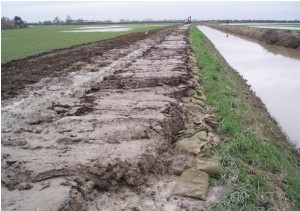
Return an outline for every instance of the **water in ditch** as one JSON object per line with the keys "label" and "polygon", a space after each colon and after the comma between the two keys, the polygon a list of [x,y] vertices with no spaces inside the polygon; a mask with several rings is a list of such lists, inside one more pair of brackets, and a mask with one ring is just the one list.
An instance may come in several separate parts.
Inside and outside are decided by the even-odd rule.
{"label": "water in ditch", "polygon": [[292,142],[295,143],[298,148],[300,148],[300,127],[299,123],[300,117],[300,51],[280,47],[284,53],[276,52],[271,52],[261,45],[257,43],[242,39],[242,38],[224,33],[214,29],[204,26],[197,26],[211,41],[229,64],[241,74],[248,82],[252,89],[256,94],[263,101],[271,115],[276,119],[283,130]]}

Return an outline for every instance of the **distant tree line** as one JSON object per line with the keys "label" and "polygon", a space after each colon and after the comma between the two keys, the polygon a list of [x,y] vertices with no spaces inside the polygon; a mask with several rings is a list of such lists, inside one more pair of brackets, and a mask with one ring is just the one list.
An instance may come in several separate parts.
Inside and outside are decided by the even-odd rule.
{"label": "distant tree line", "polygon": [[10,19],[7,17],[2,17],[1,20],[1,29],[8,29],[19,28],[23,28],[27,27],[27,25],[25,21],[23,21],[21,17],[17,16],[15,16],[14,19]]}
{"label": "distant tree line", "polygon": [[[68,16],[64,20],[57,16],[52,20],[48,20],[41,22],[41,21],[33,23],[28,23],[31,25],[72,25],[95,24],[112,24],[117,23],[117,24],[140,23],[166,23],[164,22],[173,23],[182,23],[185,21],[181,19],[172,19],[154,20],[149,18],[147,19],[139,20],[121,19],[118,21],[104,20],[100,21],[94,20],[85,20],[81,18],[77,19],[72,19],[70,15],[66,15]],[[6,29],[23,28],[27,27],[28,24],[20,17],[16,16],[12,19],[6,17],[2,17],[1,20],[1,29]],[[284,21],[272,20],[201,20],[193,19],[192,22],[222,22],[226,23],[227,21],[231,23],[249,23],[253,22],[268,23],[275,23],[273,22],[282,23],[299,23],[300,21],[298,20],[289,21],[285,20]]]}
{"label": "distant tree line", "polygon": [[[52,20],[48,20],[41,22],[42,21],[31,23],[31,25],[77,25],[88,24],[96,22],[97,21],[87,21],[81,18],[77,19],[72,19],[71,16],[68,15],[65,20],[64,20],[57,16]],[[106,21],[102,21],[102,23],[110,23],[113,21],[108,20]]]}
{"label": "distant tree line", "polygon": [[[120,19],[119,21],[105,20],[100,20],[102,21],[96,20],[85,20],[81,18],[77,19],[73,19],[69,14],[64,20],[57,16],[53,20],[49,20],[43,21],[29,23],[27,24],[34,25],[73,25],[94,24],[110,24],[119,23],[123,24],[132,23],[165,23],[163,22],[178,23],[183,22],[183,20],[179,19],[170,19],[158,20],[148,19],[138,20],[132,19],[134,20],[126,19]],[[16,28],[21,26],[16,26],[15,21],[5,17],[2,17],[2,29]]]}
{"label": "distant tree line", "polygon": [[65,20],[61,19],[60,17],[56,17],[51,21],[52,20],[42,21],[44,22],[30,23],[33,25],[73,25],[92,24],[108,24],[121,23],[125,24],[130,23],[157,23],[170,22],[179,23],[184,21],[182,20],[174,19],[166,20],[168,19],[160,20],[156,20],[148,19],[140,20],[120,19],[119,21],[105,20],[100,21],[98,20],[91,20],[77,19],[73,19],[68,15]]}

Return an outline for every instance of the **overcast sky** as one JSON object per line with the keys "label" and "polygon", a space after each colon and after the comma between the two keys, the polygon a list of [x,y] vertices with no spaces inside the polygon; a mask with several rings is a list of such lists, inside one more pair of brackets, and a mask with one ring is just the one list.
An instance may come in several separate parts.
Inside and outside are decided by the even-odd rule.
{"label": "overcast sky", "polygon": [[248,2],[244,1],[192,1],[99,1],[95,2],[81,1],[36,1],[32,2],[23,1],[19,2],[15,1],[1,1],[1,16],[5,16],[11,18],[15,16],[19,16],[24,20],[28,22],[35,22],[48,20],[52,20],[57,16],[64,20],[68,14],[73,19],[83,18],[85,20],[108,20],[119,21],[119,19],[141,20],[149,18],[154,19],[183,19],[189,16],[196,19],[262,19],[285,20],[300,20],[300,1],[278,1],[274,2],[270,1],[265,2],[257,1],[252,1]]}

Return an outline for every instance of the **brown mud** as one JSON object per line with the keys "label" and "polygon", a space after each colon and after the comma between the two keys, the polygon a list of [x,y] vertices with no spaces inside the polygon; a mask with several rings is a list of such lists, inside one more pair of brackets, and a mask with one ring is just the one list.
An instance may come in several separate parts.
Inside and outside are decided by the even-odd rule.
{"label": "brown mud", "polygon": [[[180,174],[193,166],[194,158],[210,140],[219,140],[210,132],[211,128],[205,122],[211,120],[209,112],[203,105],[204,96],[197,96],[197,92],[190,92],[190,88],[198,88],[190,72],[187,35],[188,25],[151,32],[148,36],[140,34],[129,35],[107,41],[72,48],[8,63],[3,66],[2,79],[2,121],[1,130],[2,148],[1,152],[2,172],[2,210],[9,210],[203,210],[219,197],[215,192],[222,193],[219,189],[210,189],[206,201],[174,195],[173,192]],[[198,125],[200,132],[202,141],[191,153],[179,151],[173,148],[178,132],[186,130],[190,124]],[[193,172],[205,174],[208,183],[207,174],[197,169]],[[193,115],[186,112],[190,106]],[[204,115],[194,118],[200,111]],[[199,105],[190,104],[196,100]],[[185,131],[182,135],[192,135]],[[183,96],[186,102],[181,102]]]}
{"label": "brown mud", "polygon": [[[56,77],[65,76],[70,72],[76,71],[90,62],[97,57],[102,57],[102,62],[97,64],[97,67],[106,66],[113,61],[109,60],[106,61],[103,55],[106,52],[113,49],[122,49],[138,41],[146,38],[145,33],[141,32],[128,35],[119,36],[115,38],[88,44],[84,44],[75,46],[61,50],[61,49],[32,56],[23,59],[11,61],[5,64],[1,64],[1,93],[2,100],[13,97],[22,92],[26,85],[34,84],[42,78],[49,77]],[[119,51],[115,54],[113,58],[106,58],[114,60],[118,59],[126,55],[126,52]],[[150,36],[158,33],[160,29],[148,31]]]}
{"label": "brown mud", "polygon": [[215,29],[228,33],[241,36],[248,37],[267,44],[281,46],[294,49],[300,50],[300,32],[296,31],[289,30],[273,29],[253,28],[249,27],[227,26],[227,25],[205,24],[208,26]]}

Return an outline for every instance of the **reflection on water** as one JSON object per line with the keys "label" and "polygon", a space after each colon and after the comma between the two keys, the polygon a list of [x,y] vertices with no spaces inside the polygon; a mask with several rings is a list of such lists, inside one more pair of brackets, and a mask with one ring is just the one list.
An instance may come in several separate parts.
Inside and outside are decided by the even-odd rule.
{"label": "reflection on water", "polygon": [[[247,37],[243,36],[240,36],[240,37],[253,43],[253,42],[258,44],[260,45],[268,51],[274,54],[277,54],[292,58],[300,60],[300,51],[296,49],[293,49],[280,46],[267,44],[262,42],[258,42],[258,41],[252,38]],[[230,34],[226,34],[227,38],[229,35]]]}
{"label": "reflection on water", "polygon": [[[300,116],[300,60],[293,58],[284,56],[280,54],[275,54],[268,51],[260,45],[240,38],[232,35],[228,36],[224,33],[205,26],[199,26],[198,28],[210,39],[229,64],[241,74],[248,82],[256,93],[262,100],[271,114],[278,122],[290,139],[300,148],[300,128],[299,124]],[[277,47],[282,49],[288,51],[285,47]],[[300,52],[298,52],[299,57]]]}
{"label": "reflection on water", "polygon": [[115,28],[124,28],[124,26],[116,25],[107,25],[105,26],[85,26],[77,28],[78,29],[80,30],[85,29],[100,29]]}
{"label": "reflection on water", "polygon": [[284,47],[274,45],[270,45],[265,43],[258,43],[268,51],[272,52],[272,53],[277,55],[277,54],[292,58],[299,60],[300,60],[300,51],[295,49],[292,49]]}

